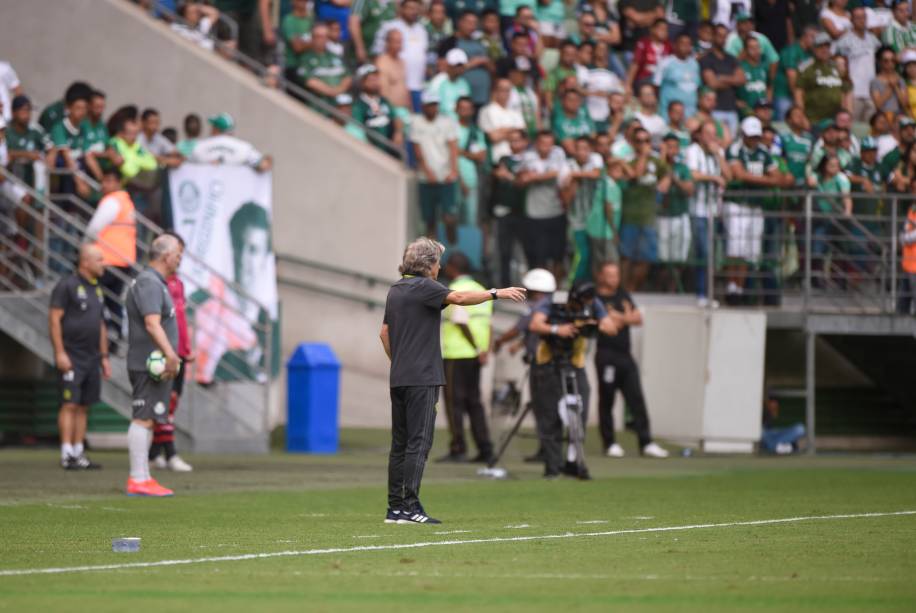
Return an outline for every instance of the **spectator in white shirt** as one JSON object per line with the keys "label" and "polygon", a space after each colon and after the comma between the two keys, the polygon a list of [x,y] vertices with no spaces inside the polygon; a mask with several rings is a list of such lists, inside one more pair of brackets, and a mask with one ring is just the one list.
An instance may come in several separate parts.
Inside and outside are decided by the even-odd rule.
{"label": "spectator in white shirt", "polygon": [[141,146],[154,155],[161,166],[173,168],[182,164],[183,158],[173,143],[160,133],[161,119],[159,112],[155,109],[146,108],[141,115],[141,131],[138,137]]}
{"label": "spectator in white shirt", "polygon": [[524,119],[519,111],[507,107],[512,89],[512,83],[507,79],[503,78],[496,81],[492,94],[492,101],[481,109],[478,122],[480,127],[486,134],[491,144],[491,159],[494,165],[503,157],[511,154],[509,139],[513,132],[518,129],[525,130],[525,124]]}
{"label": "spectator in white shirt", "polygon": [[856,121],[867,121],[875,109],[870,93],[870,85],[875,76],[875,52],[880,48],[881,44],[877,37],[869,31],[866,26],[867,18],[865,8],[860,6],[853,9],[851,13],[852,27],[841,36],[836,44],[836,52],[846,57],[849,65],[849,77],[853,85],[853,116]]}
{"label": "spectator in white shirt", "polygon": [[638,96],[639,110],[633,114],[633,117],[638,120],[641,126],[649,132],[652,142],[652,147],[655,151],[659,149],[663,138],[668,129],[666,122],[658,113],[658,102],[655,86],[649,83],[644,83],[638,87]]}
{"label": "spectator in white shirt", "polygon": [[234,120],[230,114],[224,112],[208,118],[211,128],[211,136],[198,141],[191,152],[190,161],[195,163],[241,165],[247,165],[259,172],[265,172],[272,168],[272,156],[262,154],[249,143],[230,135],[235,127]]}
{"label": "spectator in white shirt", "polygon": [[407,87],[410,92],[413,110],[419,112],[421,108],[421,94],[425,79],[427,55],[429,43],[428,32],[419,19],[422,6],[419,0],[402,0],[399,18],[385,23],[376,34],[373,46],[373,52],[378,55],[384,51],[387,33],[392,29],[397,29],[402,33],[403,41],[400,57],[405,62]]}
{"label": "spectator in white shirt", "polygon": [[17,96],[23,94],[23,88],[16,72],[8,62],[0,61],[0,107],[2,107],[2,117],[8,124],[12,119],[12,100]]}

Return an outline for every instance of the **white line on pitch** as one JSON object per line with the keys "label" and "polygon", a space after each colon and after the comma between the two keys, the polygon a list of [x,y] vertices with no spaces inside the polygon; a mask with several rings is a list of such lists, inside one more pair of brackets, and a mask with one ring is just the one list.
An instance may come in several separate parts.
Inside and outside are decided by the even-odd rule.
{"label": "white line on pitch", "polygon": [[576,533],[570,532],[559,534],[435,541],[386,545],[373,545],[247,554],[131,563],[48,568],[0,570],[0,576],[15,576],[142,568],[275,558],[371,551],[415,549],[444,546],[552,540],[587,537],[601,537],[632,534],[682,531],[703,529],[783,524],[800,522],[916,515],[916,510],[905,511],[826,515],[822,516],[806,516],[772,519],[701,524],[595,532]]}

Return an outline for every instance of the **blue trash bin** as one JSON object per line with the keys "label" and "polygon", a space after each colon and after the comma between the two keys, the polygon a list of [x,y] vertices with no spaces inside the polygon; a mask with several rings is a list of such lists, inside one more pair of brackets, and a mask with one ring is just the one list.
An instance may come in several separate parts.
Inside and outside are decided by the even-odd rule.
{"label": "blue trash bin", "polygon": [[287,362],[287,384],[288,402],[286,451],[294,452],[332,454],[338,451],[339,432],[338,421],[339,403],[340,363],[333,351],[328,345],[303,343],[298,346]]}

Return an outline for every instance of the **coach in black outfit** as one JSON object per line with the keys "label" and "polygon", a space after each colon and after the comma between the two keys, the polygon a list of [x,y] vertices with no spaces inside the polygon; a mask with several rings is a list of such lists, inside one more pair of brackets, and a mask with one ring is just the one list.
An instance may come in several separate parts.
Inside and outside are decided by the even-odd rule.
{"label": "coach in black outfit", "polygon": [[599,334],[595,362],[599,391],[598,409],[600,430],[606,454],[611,457],[622,457],[624,453],[622,448],[616,443],[612,412],[617,390],[621,391],[631,413],[641,452],[645,456],[663,458],[668,456],[668,452],[652,441],[648,415],[637,364],[631,355],[630,327],[642,325],[642,316],[629,293],[620,286],[620,272],[617,264],[608,262],[602,265],[596,276],[597,298],[604,304],[618,331],[614,336]]}
{"label": "coach in black outfit", "polygon": [[99,280],[105,270],[102,252],[95,246],[86,244],[81,247],[77,270],[60,280],[52,291],[49,314],[49,331],[55,357],[55,362],[60,374],[62,401],[58,420],[61,442],[61,466],[68,470],[101,468],[85,455],[83,445],[87,427],[88,407],[100,400],[102,377],[109,378],[111,373],[107,352],[108,342],[104,317],[104,299]]}
{"label": "coach in black outfit", "polygon": [[419,238],[407,247],[399,270],[403,277],[389,289],[380,339],[391,362],[390,375],[390,394],[392,406],[392,439],[389,462],[387,523],[442,523],[426,515],[418,496],[424,468],[433,439],[439,389],[445,382],[440,342],[441,310],[450,304],[468,306],[482,303],[488,300],[507,299],[521,302],[525,297],[525,290],[520,288],[495,289],[480,291],[451,291],[436,281],[444,246],[432,239]]}

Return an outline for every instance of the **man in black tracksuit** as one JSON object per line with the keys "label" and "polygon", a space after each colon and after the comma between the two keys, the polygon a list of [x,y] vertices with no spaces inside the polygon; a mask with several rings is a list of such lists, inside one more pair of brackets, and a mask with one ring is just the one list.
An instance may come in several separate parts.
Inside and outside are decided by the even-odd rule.
{"label": "man in black tracksuit", "polygon": [[500,298],[524,301],[525,290],[519,288],[495,289],[480,291],[451,291],[436,281],[440,267],[439,260],[445,248],[439,242],[426,238],[419,238],[406,248],[400,270],[402,278],[389,289],[380,339],[391,362],[390,377],[390,394],[392,406],[392,439],[388,469],[388,510],[384,522],[403,524],[419,523],[438,524],[442,522],[426,515],[418,496],[424,468],[433,439],[439,390],[445,383],[440,342],[441,310],[450,304],[469,306]]}
{"label": "man in black tracksuit", "polygon": [[642,325],[642,316],[629,293],[620,286],[620,272],[617,263],[605,263],[596,273],[597,296],[615,323],[618,331],[614,336],[599,334],[595,359],[599,396],[598,404],[599,426],[606,454],[611,457],[623,457],[624,451],[616,442],[612,412],[617,390],[621,391],[632,416],[632,428],[636,432],[641,452],[645,456],[663,458],[668,456],[668,452],[652,441],[648,416],[638,368],[631,354],[630,327]]}

